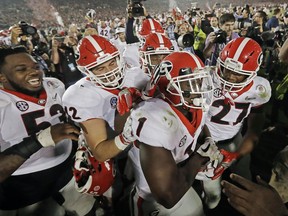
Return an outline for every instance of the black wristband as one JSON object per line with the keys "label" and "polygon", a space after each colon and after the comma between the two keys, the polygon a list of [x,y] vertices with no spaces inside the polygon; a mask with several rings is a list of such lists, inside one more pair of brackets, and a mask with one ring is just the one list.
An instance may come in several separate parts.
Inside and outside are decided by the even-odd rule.
{"label": "black wristband", "polygon": [[18,155],[26,159],[27,159],[33,154],[43,147],[37,139],[35,134],[31,136],[23,139],[23,141],[3,151],[2,153],[6,155]]}

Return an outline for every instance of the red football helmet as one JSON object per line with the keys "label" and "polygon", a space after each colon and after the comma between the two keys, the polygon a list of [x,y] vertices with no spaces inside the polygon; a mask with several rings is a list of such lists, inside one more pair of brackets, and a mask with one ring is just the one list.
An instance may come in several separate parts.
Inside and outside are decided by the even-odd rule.
{"label": "red football helmet", "polygon": [[106,192],[112,185],[114,183],[114,179],[115,173],[113,167],[113,160],[111,159],[104,162],[100,162],[95,159],[89,150],[84,146],[82,146],[77,149],[74,166],[73,173],[75,180],[75,186],[77,191],[81,193],[85,193],[96,196],[99,196]]}
{"label": "red football helmet", "polygon": [[[258,43],[252,39],[244,37],[240,37],[230,41],[224,48],[219,55],[217,62],[217,75],[223,85],[225,89],[231,92],[236,92],[241,90],[250,83],[257,74],[257,70],[258,71],[262,62],[263,57],[262,53],[262,49]],[[241,82],[237,83],[230,82],[224,78],[224,71],[228,70],[231,72],[247,76],[248,77]]]}
{"label": "red football helmet", "polygon": [[203,63],[200,58],[195,55],[185,51],[179,52],[174,52],[163,59],[159,66],[156,67],[154,75],[154,81],[157,85],[164,98],[170,102],[174,106],[179,106],[181,105],[190,108],[206,110],[208,109],[212,101],[214,87],[210,73],[209,68],[205,68]]}
{"label": "red football helmet", "polygon": [[159,64],[162,59],[158,59],[156,55],[167,55],[173,52],[174,51],[174,47],[171,42],[169,38],[168,38],[162,34],[158,33],[152,33],[145,37],[144,42],[140,50],[141,57],[143,58],[143,63],[144,67],[150,75],[154,67]]}
{"label": "red football helmet", "polygon": [[[95,35],[90,35],[85,37],[80,41],[78,45],[77,50],[79,56],[76,61],[78,69],[89,77],[93,81],[98,85],[104,88],[109,89],[115,89],[121,87],[123,82],[124,74],[122,65],[120,62],[120,57],[119,52],[115,46],[110,43],[107,39],[101,36]],[[112,59],[116,59],[117,67],[114,69],[97,75],[93,73],[93,69],[98,66]]]}
{"label": "red football helmet", "polygon": [[140,28],[139,35],[141,36],[145,36],[151,33],[162,33],[163,35],[164,31],[164,30],[159,22],[152,18],[146,18],[148,19],[144,19],[142,23],[141,30]]}

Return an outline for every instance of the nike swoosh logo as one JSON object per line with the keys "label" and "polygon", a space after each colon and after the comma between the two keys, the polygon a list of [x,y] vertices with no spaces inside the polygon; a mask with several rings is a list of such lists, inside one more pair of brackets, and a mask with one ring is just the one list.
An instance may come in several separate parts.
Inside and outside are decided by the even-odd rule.
{"label": "nike swoosh logo", "polygon": [[207,152],[209,150],[210,146],[210,145],[211,144],[207,145],[207,147],[203,149],[204,148],[201,148],[203,152]]}
{"label": "nike swoosh logo", "polygon": [[57,92],[54,96],[54,97],[51,98],[54,100],[55,100],[57,96]]}
{"label": "nike swoosh logo", "polygon": [[245,100],[253,100],[257,98],[255,97],[251,97],[251,98],[247,96],[246,98],[245,96]]}

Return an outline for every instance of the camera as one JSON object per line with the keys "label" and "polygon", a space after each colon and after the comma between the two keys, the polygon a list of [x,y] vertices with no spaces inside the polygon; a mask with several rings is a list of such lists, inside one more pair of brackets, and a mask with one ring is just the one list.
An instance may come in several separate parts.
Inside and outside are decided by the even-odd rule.
{"label": "camera", "polygon": [[144,16],[144,9],[141,2],[145,0],[139,1],[141,0],[131,0],[132,6],[131,12],[133,17],[137,17]]}
{"label": "camera", "polygon": [[237,22],[236,20],[234,28],[235,27],[237,29],[244,29],[242,28],[246,29],[251,26],[252,26],[252,23],[251,22],[239,21]]}
{"label": "camera", "polygon": [[216,32],[215,33],[216,37],[214,41],[214,43],[226,43],[227,33],[225,31],[221,30],[220,30]]}
{"label": "camera", "polygon": [[24,21],[20,21],[18,24],[22,31],[22,34],[19,36],[27,35],[27,36],[31,35],[35,35],[37,33],[37,29],[34,27],[30,25],[29,25]]}
{"label": "camera", "polygon": [[54,38],[56,40],[59,42],[63,43],[65,39],[65,36],[57,35],[55,35]]}
{"label": "camera", "polygon": [[180,36],[177,40],[177,42],[179,46],[179,47],[183,48],[192,47],[194,43],[194,36],[192,34],[188,33],[186,34],[184,34]]}

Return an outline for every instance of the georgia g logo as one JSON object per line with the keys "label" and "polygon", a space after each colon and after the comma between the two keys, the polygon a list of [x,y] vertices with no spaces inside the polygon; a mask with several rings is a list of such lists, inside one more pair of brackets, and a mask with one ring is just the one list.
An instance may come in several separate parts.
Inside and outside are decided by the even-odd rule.
{"label": "georgia g logo", "polygon": [[171,72],[173,68],[173,64],[169,61],[164,61],[162,62],[158,65],[156,67],[154,71],[153,80],[153,81],[156,85],[161,76],[165,76],[164,75]]}

